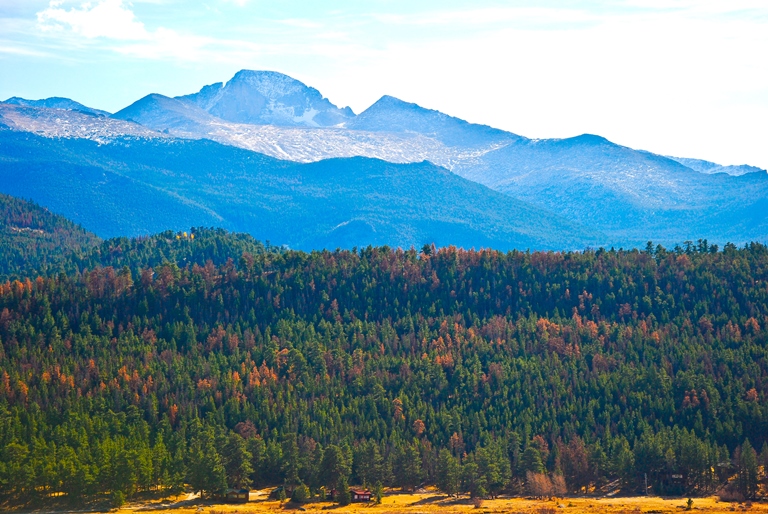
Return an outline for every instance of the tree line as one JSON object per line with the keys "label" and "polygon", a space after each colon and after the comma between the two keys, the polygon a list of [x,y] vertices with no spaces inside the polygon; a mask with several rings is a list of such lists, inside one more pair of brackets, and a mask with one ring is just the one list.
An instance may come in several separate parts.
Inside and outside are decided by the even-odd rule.
{"label": "tree line", "polygon": [[549,495],[617,487],[629,492],[696,494],[718,491],[747,498],[756,496],[768,462],[768,359],[768,249],[762,245],[713,247],[704,241],[669,250],[649,244],[645,251],[521,252],[424,247],[421,251],[380,248],[311,252],[244,250],[235,259],[170,261],[154,250],[177,245],[198,258],[208,242],[182,234],[166,234],[163,241],[147,246],[139,265],[127,258],[113,266],[73,267],[71,272],[46,274],[0,283],[0,495],[21,503],[62,492],[74,501],[109,494],[117,504],[142,491],[176,492],[186,485],[209,496],[231,487],[285,485],[287,490],[305,497],[352,484],[412,488],[432,483],[448,494],[481,497],[509,494]]}

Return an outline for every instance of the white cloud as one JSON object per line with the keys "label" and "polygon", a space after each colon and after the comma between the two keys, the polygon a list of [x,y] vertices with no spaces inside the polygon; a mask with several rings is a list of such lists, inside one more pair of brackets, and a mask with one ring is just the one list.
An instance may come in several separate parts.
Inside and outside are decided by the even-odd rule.
{"label": "white cloud", "polygon": [[190,35],[183,35],[172,30],[161,27],[151,33],[151,37],[144,41],[113,46],[113,50],[118,53],[132,57],[154,59],[165,58],[180,59],[188,61],[195,61],[206,57],[206,48],[215,42],[212,39]]}
{"label": "white cloud", "polygon": [[139,58],[156,59],[168,58],[186,60],[197,60],[204,56],[203,49],[216,41],[210,38],[184,34],[162,26],[150,31],[138,18],[125,0],[101,0],[82,3],[79,8],[64,9],[62,0],[51,0],[47,9],[37,13],[38,27],[45,32],[52,33],[70,32],[90,40],[113,40],[112,44],[105,46],[113,51],[120,54]]}
{"label": "white cloud", "polygon": [[120,40],[145,40],[151,38],[143,23],[139,22],[132,11],[124,5],[123,0],[103,0],[94,4],[87,2],[82,4],[80,8],[64,9],[62,0],[52,0],[47,9],[36,14],[40,28],[47,31],[67,28],[89,39],[103,37]]}

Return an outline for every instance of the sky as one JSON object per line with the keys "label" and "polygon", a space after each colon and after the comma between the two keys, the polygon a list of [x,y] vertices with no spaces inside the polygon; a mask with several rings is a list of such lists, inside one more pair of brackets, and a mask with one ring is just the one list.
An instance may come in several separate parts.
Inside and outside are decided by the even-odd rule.
{"label": "sky", "polygon": [[113,113],[151,92],[173,96],[195,92],[205,85],[229,80],[240,68],[281,71],[317,89],[338,106],[349,106],[358,114],[386,93],[472,122],[486,124],[532,138],[570,137],[584,133],[599,134],[619,144],[667,155],[704,159],[724,164],[748,164],[768,168],[768,0],[506,0],[327,0],[0,0],[0,101],[12,96],[35,99],[61,95]]}

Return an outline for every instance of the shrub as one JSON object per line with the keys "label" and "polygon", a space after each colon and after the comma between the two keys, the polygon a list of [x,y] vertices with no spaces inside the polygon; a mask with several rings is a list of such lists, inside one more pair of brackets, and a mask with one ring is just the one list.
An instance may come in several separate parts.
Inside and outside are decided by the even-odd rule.
{"label": "shrub", "polygon": [[310,499],[310,492],[308,486],[301,484],[295,488],[291,497],[291,501],[298,503],[303,503]]}
{"label": "shrub", "polygon": [[728,484],[727,486],[717,491],[716,495],[720,501],[729,502],[740,502],[744,500],[744,496],[737,488],[732,485],[734,484]]}
{"label": "shrub", "polygon": [[528,472],[526,476],[526,491],[532,496],[538,498],[542,498],[553,495],[553,486],[552,482],[546,474],[542,473],[538,473]]}
{"label": "shrub", "polygon": [[559,474],[553,475],[551,480],[552,486],[552,494],[556,496],[563,496],[567,491],[566,483],[563,475]]}
{"label": "shrub", "polygon": [[126,501],[125,494],[121,491],[117,490],[112,492],[111,500],[113,507],[118,508],[124,505]]}

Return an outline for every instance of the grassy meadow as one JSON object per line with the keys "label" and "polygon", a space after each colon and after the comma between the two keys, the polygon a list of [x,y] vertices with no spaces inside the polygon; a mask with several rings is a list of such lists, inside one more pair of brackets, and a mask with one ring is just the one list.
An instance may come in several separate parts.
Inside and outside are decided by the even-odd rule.
{"label": "grassy meadow", "polygon": [[[542,500],[523,498],[502,498],[491,500],[484,500],[480,506],[475,506],[468,498],[454,499],[435,491],[411,494],[388,491],[380,505],[361,503],[354,503],[343,507],[331,502],[313,502],[301,505],[288,502],[282,503],[268,498],[268,490],[252,491],[250,503],[244,504],[227,504],[200,502],[196,500],[158,503],[130,504],[118,510],[122,513],[129,511],[160,511],[172,514],[237,514],[284,511],[289,512],[333,512],[338,514],[369,513],[384,514],[405,512],[414,514],[438,512],[453,513],[467,512],[480,513],[514,513],[553,514],[558,512],[578,514],[585,513],[670,513],[685,512],[687,500],[682,498],[642,497],[582,498],[557,498]],[[720,501],[714,497],[693,498],[692,511],[712,513],[741,512],[768,512],[768,502],[741,503]]]}

